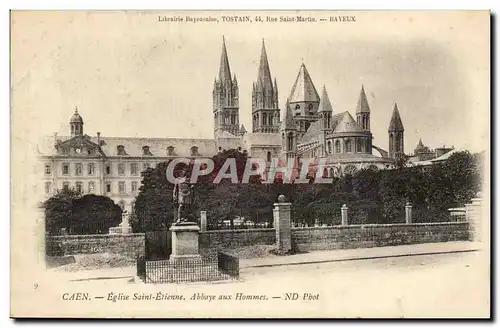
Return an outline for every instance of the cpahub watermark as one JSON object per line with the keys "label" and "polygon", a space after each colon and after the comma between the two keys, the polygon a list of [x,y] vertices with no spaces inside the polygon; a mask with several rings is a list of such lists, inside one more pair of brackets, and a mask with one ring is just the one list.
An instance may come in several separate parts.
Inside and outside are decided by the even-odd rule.
{"label": "cpahub watermark", "polygon": [[[264,159],[258,158],[249,158],[246,162],[241,181],[239,180],[238,175],[237,163],[235,158],[227,158],[224,162],[211,182],[217,184],[228,178],[231,183],[249,183],[251,177],[254,176],[260,177],[260,182],[269,184],[273,183],[279,178],[284,183],[311,183],[311,177],[314,178],[313,183],[333,183],[333,177],[323,177],[328,169],[326,163],[326,159],[319,159],[319,161],[313,161],[309,159],[302,159],[298,161],[293,160],[286,163],[277,158],[272,159],[268,164]],[[214,172],[215,164],[213,160],[209,158],[198,158],[193,160],[188,158],[176,158],[167,164],[166,174],[167,180],[171,183],[176,183],[177,178],[174,176],[174,172],[180,168],[180,164],[184,168],[192,165],[190,177],[185,177],[192,184],[197,183],[200,177],[209,175]]]}

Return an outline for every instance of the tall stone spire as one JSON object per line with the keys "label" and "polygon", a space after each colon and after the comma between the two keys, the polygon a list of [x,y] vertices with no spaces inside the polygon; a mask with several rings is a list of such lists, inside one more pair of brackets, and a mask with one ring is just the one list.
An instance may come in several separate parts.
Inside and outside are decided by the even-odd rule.
{"label": "tall stone spire", "polygon": [[263,38],[262,43],[260,61],[258,73],[257,83],[263,84],[262,85],[264,90],[269,90],[272,96],[273,90],[273,85],[270,70],[266,51],[264,39]]}
{"label": "tall stone spire", "polygon": [[309,102],[319,102],[320,98],[310,76],[304,63],[302,63],[300,67],[299,72],[297,76],[289,97],[290,103]]}
{"label": "tall stone spire", "polygon": [[370,113],[370,108],[367,99],[366,94],[364,89],[364,85],[362,85],[362,86],[358,100],[358,101],[356,109],[356,114],[361,113]]}
{"label": "tall stone spire", "polygon": [[252,131],[259,133],[275,133],[279,132],[279,112],[277,88],[277,83],[275,78],[274,85],[270,69],[264,40],[262,40],[260,59],[258,70],[257,80],[254,82],[254,86],[252,92],[252,108],[253,122]]}
{"label": "tall stone spire", "polygon": [[223,38],[222,51],[219,70],[219,81],[223,82],[224,83],[228,81],[231,82],[231,74],[227,52],[224,35]]}
{"label": "tall stone spire", "polygon": [[397,105],[395,102],[392,115],[389,127],[388,132],[404,132],[404,128],[399,112]]}

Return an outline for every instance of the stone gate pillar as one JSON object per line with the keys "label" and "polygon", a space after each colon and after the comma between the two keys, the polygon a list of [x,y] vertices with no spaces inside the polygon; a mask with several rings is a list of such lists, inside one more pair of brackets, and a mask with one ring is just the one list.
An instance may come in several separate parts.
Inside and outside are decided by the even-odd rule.
{"label": "stone gate pillar", "polygon": [[405,206],[405,218],[406,224],[411,224],[412,222],[412,204],[411,206],[410,202],[407,202]]}
{"label": "stone gate pillar", "polygon": [[284,195],[280,195],[278,198],[278,202],[274,204],[274,226],[276,230],[276,242],[278,250],[285,253],[291,251],[292,247],[291,224],[291,203],[286,201]]}
{"label": "stone gate pillar", "polygon": [[482,227],[481,223],[482,219],[482,198],[476,197],[478,198],[473,198],[471,203],[466,205],[466,218],[469,223],[469,240],[478,242],[482,240],[482,236],[481,231]]}
{"label": "stone gate pillar", "polygon": [[207,231],[207,212],[205,211],[200,211],[200,231]]}
{"label": "stone gate pillar", "polygon": [[341,208],[341,221],[342,226],[347,226],[348,224],[348,208],[346,204],[344,204]]}

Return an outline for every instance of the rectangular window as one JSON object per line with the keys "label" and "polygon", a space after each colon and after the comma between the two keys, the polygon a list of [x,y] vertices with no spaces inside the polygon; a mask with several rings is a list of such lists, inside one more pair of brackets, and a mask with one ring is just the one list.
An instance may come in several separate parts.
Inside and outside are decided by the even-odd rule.
{"label": "rectangular window", "polygon": [[118,174],[120,175],[124,175],[125,173],[125,164],[123,163],[119,163],[118,166]]}
{"label": "rectangular window", "polygon": [[62,163],[62,174],[65,175],[69,175],[69,165],[68,163],[64,163],[63,165]]}
{"label": "rectangular window", "polygon": [[105,170],[106,170],[106,174],[108,175],[111,174],[111,164],[107,164]]}
{"label": "rectangular window", "polygon": [[92,181],[91,180],[88,184],[88,189],[89,193],[91,193],[95,191],[95,183]]}
{"label": "rectangular window", "polygon": [[119,184],[119,193],[125,193],[125,183],[124,181],[120,181]]}
{"label": "rectangular window", "polygon": [[76,191],[80,193],[83,193],[83,183],[81,182],[76,182]]}
{"label": "rectangular window", "polygon": [[93,176],[95,173],[95,165],[93,163],[89,163],[88,166],[88,175]]}
{"label": "rectangular window", "polygon": [[111,183],[107,183],[106,186],[106,191],[107,193],[111,193],[112,189],[111,187]]}
{"label": "rectangular window", "polygon": [[46,194],[50,194],[51,192],[51,184],[53,183],[49,182],[45,182],[45,192]]}
{"label": "rectangular window", "polygon": [[50,164],[46,164],[45,167],[45,174],[47,175],[51,175],[51,166]]}
{"label": "rectangular window", "polygon": [[133,181],[131,184],[131,190],[132,192],[136,192],[137,191],[137,187],[138,185],[137,181]]}
{"label": "rectangular window", "polygon": [[78,176],[82,176],[82,164],[80,163],[76,163],[75,166],[75,175]]}
{"label": "rectangular window", "polygon": [[138,175],[138,164],[136,163],[131,163],[131,175]]}
{"label": "rectangular window", "polygon": [[69,186],[70,186],[69,182],[63,182],[63,190],[67,191],[69,190]]}

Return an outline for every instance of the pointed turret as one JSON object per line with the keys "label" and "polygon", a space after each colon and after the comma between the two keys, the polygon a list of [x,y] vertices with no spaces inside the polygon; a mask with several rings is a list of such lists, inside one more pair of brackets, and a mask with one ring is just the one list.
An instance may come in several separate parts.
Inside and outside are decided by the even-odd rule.
{"label": "pointed turret", "polygon": [[389,156],[392,158],[397,159],[404,156],[404,128],[399,112],[398,108],[395,102],[392,115],[388,131],[389,133]]}
{"label": "pointed turret", "polygon": [[223,38],[222,51],[219,70],[219,81],[224,83],[228,81],[231,82],[231,74],[230,70],[229,63],[224,35]]}
{"label": "pointed turret", "polygon": [[282,130],[296,130],[297,128],[296,124],[293,119],[293,116],[289,101],[288,99],[285,108],[285,116],[282,123]]}
{"label": "pointed turret", "polygon": [[277,81],[275,77],[274,80],[274,87],[273,85],[274,93],[274,97],[275,107],[278,108],[279,108],[278,91]]}
{"label": "pointed turret", "polygon": [[391,132],[404,132],[404,128],[399,112],[397,105],[395,102],[392,115],[388,131]]}
{"label": "pointed turret", "polygon": [[370,108],[367,99],[366,94],[364,89],[364,85],[362,85],[362,86],[358,100],[356,110],[356,114],[357,122],[361,127],[362,129],[366,131],[370,131]]}
{"label": "pointed turret", "polygon": [[322,95],[320,101],[318,109],[318,113],[321,112],[332,112],[333,110],[329,97],[327,93],[326,87],[327,86],[323,85]]}
{"label": "pointed turret", "polygon": [[247,132],[243,124],[242,124],[239,131],[239,135],[243,135],[247,133]]}
{"label": "pointed turret", "polygon": [[236,86],[238,85],[237,78],[236,79],[236,74],[234,74],[233,81],[233,85]]}

